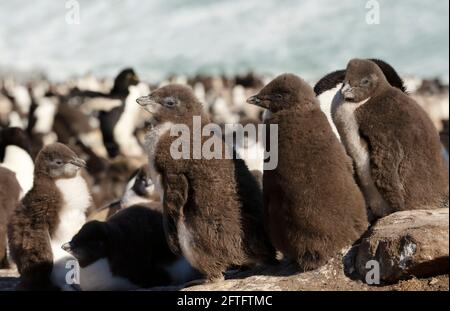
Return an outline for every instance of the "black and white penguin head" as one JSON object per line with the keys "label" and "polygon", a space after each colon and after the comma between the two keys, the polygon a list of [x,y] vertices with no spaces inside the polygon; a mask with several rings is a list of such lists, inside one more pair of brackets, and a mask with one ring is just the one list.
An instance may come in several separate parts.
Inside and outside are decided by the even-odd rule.
{"label": "black and white penguin head", "polygon": [[55,143],[46,146],[39,152],[36,158],[35,169],[35,174],[42,174],[50,177],[54,179],[65,178],[71,178],[75,177],[80,169],[86,166],[86,162],[77,156],[75,152],[63,144],[59,143]]}
{"label": "black and white penguin head", "polygon": [[341,93],[346,101],[357,103],[363,101],[372,96],[382,87],[386,85],[387,81],[379,66],[370,60],[362,59],[352,59],[347,66],[345,78]]}
{"label": "black and white penguin head", "polygon": [[29,137],[23,129],[16,127],[10,127],[4,128],[0,127],[0,161],[3,157],[5,148],[10,145],[14,145],[19,147],[26,151],[31,155],[31,150],[32,146],[31,141]]}
{"label": "black and white penguin head", "polygon": [[288,74],[283,74],[277,77],[268,84],[257,94],[247,99],[248,103],[256,105],[269,110],[272,112],[276,112],[284,109],[288,109],[299,104],[303,103],[305,99],[309,102],[316,97],[315,96],[314,92],[310,86],[306,82],[296,75],[287,73]]}
{"label": "black and white penguin head", "polygon": [[203,109],[201,104],[195,96],[191,88],[183,85],[175,84],[170,84],[157,89],[147,96],[140,97],[136,100],[138,104],[142,106],[145,110],[151,114],[152,118],[151,122],[155,125],[166,122],[184,124],[188,123],[192,116],[201,116],[203,113]]}
{"label": "black and white penguin head", "polygon": [[125,68],[119,73],[115,79],[113,88],[113,92],[127,92],[129,87],[129,86],[136,85],[139,83],[139,79],[137,75],[133,69],[129,68]]}
{"label": "black and white penguin head", "polygon": [[78,261],[81,267],[87,266],[99,259],[107,256],[107,244],[109,233],[108,224],[104,222],[93,220],[83,225],[79,232],[73,237],[71,241],[62,245],[62,249],[74,256]]}
{"label": "black and white penguin head", "polygon": [[150,188],[154,185],[151,179],[150,173],[150,169],[148,164],[144,165],[138,170],[136,175],[134,179],[134,183],[131,188],[137,195],[142,196],[147,196]]}

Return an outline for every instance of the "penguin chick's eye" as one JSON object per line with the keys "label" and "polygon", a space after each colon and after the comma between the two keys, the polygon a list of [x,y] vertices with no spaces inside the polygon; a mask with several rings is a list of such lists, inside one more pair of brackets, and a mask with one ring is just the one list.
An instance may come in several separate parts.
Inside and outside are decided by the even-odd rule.
{"label": "penguin chick's eye", "polygon": [[172,107],[176,106],[177,102],[174,98],[170,97],[163,99],[163,105],[167,107]]}
{"label": "penguin chick's eye", "polygon": [[283,95],[278,93],[277,93],[273,95],[273,98],[277,100],[281,100],[283,97]]}
{"label": "penguin chick's eye", "polygon": [[54,163],[59,166],[63,165],[64,163],[61,159],[57,159],[53,161],[55,162]]}
{"label": "penguin chick's eye", "polygon": [[360,81],[360,85],[362,86],[366,86],[370,84],[370,79],[368,78],[364,78]]}

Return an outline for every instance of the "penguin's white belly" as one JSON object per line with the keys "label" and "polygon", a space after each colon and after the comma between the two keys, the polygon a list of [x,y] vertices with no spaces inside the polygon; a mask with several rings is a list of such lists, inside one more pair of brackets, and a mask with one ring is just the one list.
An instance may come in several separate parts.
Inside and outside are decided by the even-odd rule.
{"label": "penguin's white belly", "polygon": [[324,92],[317,97],[320,103],[320,107],[323,112],[324,112],[333,131],[337,137],[339,139],[340,139],[340,135],[333,121],[332,116],[332,109],[333,101],[335,97],[336,94],[339,93],[342,86],[342,82],[334,88],[330,90],[328,90]]}
{"label": "penguin's white belly", "polygon": [[76,260],[71,256],[60,248],[64,243],[69,242],[75,234],[79,231],[86,220],[85,213],[91,203],[91,199],[87,185],[79,171],[75,177],[68,179],[60,179],[55,182],[63,197],[63,205],[58,215],[59,222],[51,238],[51,243],[54,260],[54,264],[52,272],[52,280],[54,284],[64,288],[68,285],[66,279],[66,274],[69,272],[71,265],[66,266],[70,260]]}
{"label": "penguin's white belly", "polygon": [[379,192],[372,178],[371,173],[370,155],[368,150],[367,143],[359,136],[359,127],[355,115],[355,110],[362,105],[367,102],[370,98],[358,103],[353,103],[345,102],[339,92],[333,100],[332,108],[333,116],[339,130],[343,142],[349,155],[352,157],[356,167],[355,168],[367,203],[375,215],[380,217],[384,215],[389,208],[386,202]]}
{"label": "penguin's white belly", "polygon": [[33,185],[34,175],[34,164],[32,159],[28,152],[21,148],[17,146],[13,145],[6,146],[4,161],[1,165],[2,166],[9,169],[14,172],[19,183],[22,189],[21,198],[31,189]]}
{"label": "penguin's white belly", "polygon": [[130,86],[129,89],[130,92],[125,101],[125,106],[124,110],[119,119],[113,131],[114,138],[120,147],[120,151],[126,156],[139,156],[143,154],[142,149],[133,133],[135,129],[140,109],[138,105],[136,105],[136,100],[140,95],[138,88],[134,86]]}
{"label": "penguin's white belly", "polygon": [[184,257],[181,257],[173,263],[165,268],[165,269],[168,273],[174,285],[187,283],[188,282],[194,279],[197,275],[196,271],[193,268],[189,263]]}
{"label": "penguin's white belly", "polygon": [[53,284],[59,287],[63,290],[70,291],[75,289],[71,286],[76,284],[72,276],[74,272],[73,269],[77,269],[78,265],[76,259],[65,251],[61,249],[61,245],[52,241],[51,245],[52,249],[53,257],[53,266],[51,276],[51,280]]}
{"label": "penguin's white belly", "polygon": [[255,170],[259,170],[257,171],[263,172],[264,168],[264,148],[263,144],[258,141],[250,140],[249,138],[247,146],[237,146],[236,150],[240,158],[244,160],[247,166],[250,171]]}
{"label": "penguin's white belly", "polygon": [[139,287],[127,279],[123,277],[113,275],[111,271],[109,262],[107,258],[102,258],[83,268],[80,268],[80,286],[82,290],[87,291],[97,291],[120,290],[130,290],[139,288]]}
{"label": "penguin's white belly", "polygon": [[177,227],[178,239],[181,250],[184,256],[189,262],[192,266],[197,267],[198,267],[195,256],[194,252],[192,248],[193,241],[191,232],[189,230],[186,225],[183,217],[181,217],[178,221]]}

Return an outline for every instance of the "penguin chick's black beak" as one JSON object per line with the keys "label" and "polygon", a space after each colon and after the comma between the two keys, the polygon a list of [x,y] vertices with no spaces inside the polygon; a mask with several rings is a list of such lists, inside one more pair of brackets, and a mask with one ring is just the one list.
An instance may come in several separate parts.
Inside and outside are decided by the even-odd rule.
{"label": "penguin chick's black beak", "polygon": [[72,249],[71,251],[71,246],[70,242],[66,242],[68,243],[64,243],[61,247],[63,250],[69,253],[71,253]]}
{"label": "penguin chick's black beak", "polygon": [[137,99],[136,100],[137,103],[146,111],[152,115],[156,114],[160,106],[161,105],[150,96],[152,95],[147,95],[149,96],[142,96]]}
{"label": "penguin chick's black beak", "polygon": [[76,157],[69,161],[69,163],[70,163],[81,168],[85,168],[86,167],[86,163],[83,159]]}
{"label": "penguin chick's black beak", "polygon": [[138,98],[137,97],[136,101],[140,106],[144,107],[150,104],[154,103],[154,101],[149,97],[151,96],[142,96]]}
{"label": "penguin chick's black beak", "polygon": [[258,106],[263,108],[268,109],[268,107],[266,103],[266,101],[262,100],[258,97],[258,94],[247,99],[247,103]]}

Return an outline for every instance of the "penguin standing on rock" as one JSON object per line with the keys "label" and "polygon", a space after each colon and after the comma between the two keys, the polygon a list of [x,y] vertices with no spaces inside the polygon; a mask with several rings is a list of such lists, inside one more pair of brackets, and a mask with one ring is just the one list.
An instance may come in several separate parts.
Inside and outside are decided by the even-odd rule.
{"label": "penguin standing on rock", "polygon": [[86,164],[72,150],[60,143],[54,143],[43,148],[36,157],[33,188],[23,198],[11,217],[8,229],[9,246],[12,258],[17,265],[21,278],[20,289],[56,289],[65,287],[66,263],[68,259],[67,254],[61,249],[61,245],[71,239],[85,222],[85,213],[91,202],[90,194],[86,183],[79,170]]}
{"label": "penguin standing on rock", "polygon": [[191,264],[206,276],[208,282],[223,280],[223,274],[230,266],[241,266],[259,263],[272,263],[275,259],[275,251],[271,245],[262,225],[262,195],[257,182],[241,159],[224,159],[225,142],[218,136],[213,149],[221,147],[218,157],[207,159],[202,155],[194,155],[193,148],[194,143],[189,144],[190,157],[186,159],[174,159],[171,155],[171,146],[176,137],[170,135],[170,128],[176,124],[189,128],[189,140],[199,139],[203,143],[212,136],[193,137],[194,117],[200,118],[202,126],[209,123],[209,119],[205,114],[201,104],[188,87],[174,84],[159,88],[147,96],[138,98],[137,102],[152,115],[153,128],[148,134],[146,142],[152,179],[163,198],[165,232],[171,249],[176,253],[182,253]]}
{"label": "penguin standing on rock", "polygon": [[302,270],[310,270],[320,267],[343,248],[352,244],[363,234],[368,225],[364,199],[352,176],[351,160],[347,156],[343,147],[333,133],[325,115],[321,110],[312,88],[300,78],[292,74],[283,74],[274,79],[256,95],[247,99],[248,103],[257,105],[270,111],[269,117],[264,121],[266,125],[278,125],[278,142],[268,140],[265,147],[278,143],[278,166],[273,170],[265,170],[263,177],[265,223],[273,245],[289,259],[295,261]]}
{"label": "penguin standing on rock", "polygon": [[413,99],[397,88],[391,86],[379,66],[370,60],[354,59],[348,63],[343,87],[340,92],[341,100],[336,100],[332,112],[334,121],[348,153],[353,159],[360,185],[365,195],[367,203],[375,217],[382,217],[393,212],[405,210],[438,208],[448,206],[449,179],[446,165],[441,154],[441,146],[438,133],[428,115]]}

